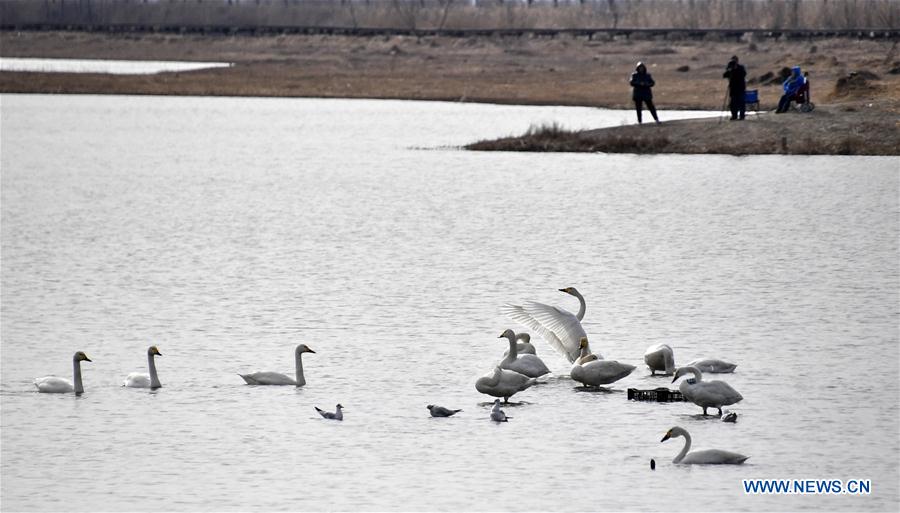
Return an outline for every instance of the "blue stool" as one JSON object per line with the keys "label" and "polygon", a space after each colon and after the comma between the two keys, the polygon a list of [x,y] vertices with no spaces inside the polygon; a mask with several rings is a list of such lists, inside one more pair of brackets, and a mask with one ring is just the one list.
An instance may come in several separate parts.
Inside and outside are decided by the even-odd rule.
{"label": "blue stool", "polygon": [[744,95],[745,105],[745,110],[754,110],[758,115],[759,111],[759,98],[757,88],[752,90],[746,90]]}

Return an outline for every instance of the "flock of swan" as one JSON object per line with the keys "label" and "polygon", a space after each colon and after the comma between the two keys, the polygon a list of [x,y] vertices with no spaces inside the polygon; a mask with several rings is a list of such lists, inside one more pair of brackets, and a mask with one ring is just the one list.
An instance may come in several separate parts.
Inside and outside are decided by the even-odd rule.
{"label": "flock of swan", "polygon": [[[586,311],[586,299],[573,287],[558,290],[578,298],[580,306],[576,315],[557,307],[530,301],[521,306],[506,305],[501,309],[508,317],[534,331],[572,364],[570,377],[588,388],[611,384],[631,374],[636,366],[604,358],[600,353],[591,350],[587,335],[581,324]],[[509,346],[499,363],[488,373],[475,381],[475,388],[480,393],[495,397],[489,418],[495,422],[507,422],[509,418],[501,408],[501,398],[506,402],[515,394],[531,387],[542,376],[549,374],[550,370],[538,356],[528,334],[506,329],[498,338],[505,338]],[[731,373],[737,365],[716,359],[695,360],[682,367],[675,367],[673,349],[665,343],[648,347],[643,359],[654,376],[657,372],[674,376],[672,383],[689,374],[694,378],[682,381],[678,387],[685,399],[702,408],[705,416],[708,408],[717,408],[719,417],[723,414],[722,407],[742,401],[742,396],[728,384],[720,380],[703,381],[703,373]],[[691,437],[683,428],[676,426],[667,431],[661,442],[677,437],[685,437],[685,446],[672,462],[678,464],[741,464],[747,456],[720,450],[690,451]],[[304,386],[306,382],[303,371],[302,354],[315,352],[304,343],[295,347],[295,377],[275,372],[257,372],[239,375],[247,385]],[[53,375],[34,379],[34,384],[40,393],[84,393],[80,362],[92,362],[84,352],[78,350],[73,357],[73,382]],[[157,373],[155,357],[163,355],[156,346],[150,346],[147,351],[149,373],[130,373],[123,382],[124,387],[157,389],[162,386]],[[461,411],[430,404],[427,408],[433,417],[449,417]],[[343,406],[337,403],[335,413],[314,408],[324,419],[343,420]],[[734,422],[737,414],[729,413],[722,420]]]}

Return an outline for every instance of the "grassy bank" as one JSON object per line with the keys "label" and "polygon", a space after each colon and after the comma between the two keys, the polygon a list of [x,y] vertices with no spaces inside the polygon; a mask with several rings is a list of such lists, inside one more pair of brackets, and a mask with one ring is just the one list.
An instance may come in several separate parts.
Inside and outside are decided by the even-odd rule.
{"label": "grassy bank", "polygon": [[730,154],[735,155],[758,154],[847,155],[900,155],[900,128],[897,115],[881,110],[872,103],[847,102],[837,106],[820,107],[809,113],[792,112],[785,114],[763,113],[741,121],[730,121],[722,118],[683,120],[582,131],[569,131],[557,126],[534,127],[521,136],[479,142],[469,145],[466,149],[484,151],[590,152],[651,154],[662,153],[693,154]]}

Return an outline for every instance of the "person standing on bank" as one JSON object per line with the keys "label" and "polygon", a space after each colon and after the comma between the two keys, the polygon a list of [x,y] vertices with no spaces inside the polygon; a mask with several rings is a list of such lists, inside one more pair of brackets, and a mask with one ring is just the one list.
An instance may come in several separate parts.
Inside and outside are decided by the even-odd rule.
{"label": "person standing on bank", "polygon": [[635,69],[630,78],[630,84],[633,88],[633,101],[635,102],[638,124],[642,123],[642,103],[646,103],[648,109],[656,122],[660,123],[652,99],[652,93],[651,88],[656,84],[651,76],[647,71],[645,66],[642,62],[638,62]]}
{"label": "person standing on bank", "polygon": [[730,102],[731,120],[745,120],[745,111],[746,71],[745,67],[739,64],[737,56],[732,56],[722,77],[729,80],[728,87]]}

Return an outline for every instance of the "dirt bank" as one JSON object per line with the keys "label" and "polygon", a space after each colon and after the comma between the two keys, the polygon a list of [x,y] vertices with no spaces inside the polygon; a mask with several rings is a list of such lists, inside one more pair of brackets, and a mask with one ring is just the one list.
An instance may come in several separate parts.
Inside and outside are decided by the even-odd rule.
{"label": "dirt bank", "polygon": [[213,36],[158,34],[115,34],[68,32],[0,32],[0,53],[4,57],[222,61],[236,64],[228,68],[150,75],[121,75],[0,72],[0,93],[68,93],[383,98],[631,108],[628,77],[638,59],[644,61],[656,80],[655,99],[658,109],[722,109],[726,82],[720,76],[730,55],[737,54],[748,69],[749,87],[760,89],[761,111],[773,110],[782,91],[777,76],[781,69],[798,64],[811,73],[812,97],[818,107],[811,115],[764,116],[741,123],[706,121],[670,122],[660,126],[622,127],[574,134],[550,130],[524,137],[472,145],[479,149],[547,151],[611,151],[699,153],[769,153],[898,154],[900,147],[897,120],[900,113],[900,56],[897,41],[837,38],[806,41],[720,41],[615,39],[602,41],[571,37],[360,37],[333,35]]}

